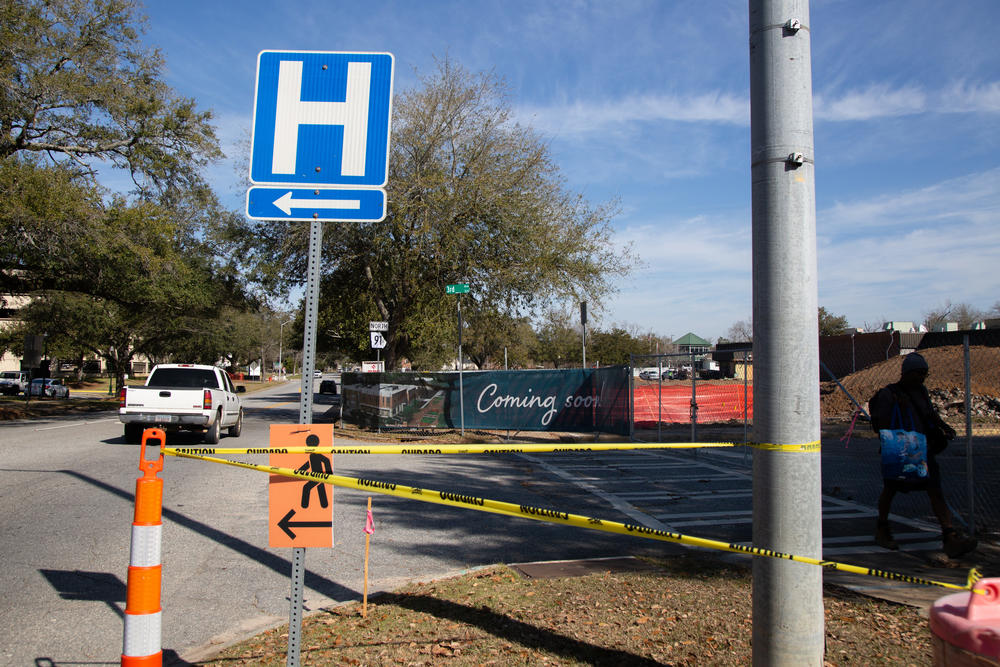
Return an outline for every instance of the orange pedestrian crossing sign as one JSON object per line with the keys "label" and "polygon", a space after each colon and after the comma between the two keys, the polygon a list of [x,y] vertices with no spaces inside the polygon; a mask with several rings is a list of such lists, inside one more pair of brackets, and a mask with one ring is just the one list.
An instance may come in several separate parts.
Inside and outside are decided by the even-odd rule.
{"label": "orange pedestrian crossing sign", "polygon": [[[310,481],[278,475],[269,475],[269,506],[268,529],[270,547],[322,547],[329,548],[333,546],[333,486],[319,481]],[[270,448],[300,447],[333,448],[333,424],[271,424],[270,429]],[[333,474],[332,454],[318,452],[298,454],[269,454],[269,465],[301,471]]]}

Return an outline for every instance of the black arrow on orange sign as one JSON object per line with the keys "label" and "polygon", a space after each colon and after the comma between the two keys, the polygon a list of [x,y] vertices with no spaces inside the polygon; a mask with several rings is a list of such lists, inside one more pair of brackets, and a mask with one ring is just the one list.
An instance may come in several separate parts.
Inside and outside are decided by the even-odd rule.
{"label": "black arrow on orange sign", "polygon": [[307,528],[332,527],[332,521],[298,521],[296,522],[290,521],[295,514],[295,510],[291,509],[277,524],[291,539],[295,539],[296,535],[290,528]]}

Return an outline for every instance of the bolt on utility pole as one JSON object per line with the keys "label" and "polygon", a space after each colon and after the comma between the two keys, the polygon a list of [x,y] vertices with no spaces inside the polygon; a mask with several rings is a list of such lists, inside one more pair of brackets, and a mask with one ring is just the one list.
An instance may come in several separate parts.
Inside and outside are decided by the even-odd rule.
{"label": "bolt on utility pole", "polygon": [[[754,373],[753,544],[760,548],[822,558],[817,268],[809,6],[808,0],[749,0],[753,285],[753,369]],[[822,569],[782,559],[756,558],[753,563],[753,665],[824,665],[824,615],[822,595]]]}

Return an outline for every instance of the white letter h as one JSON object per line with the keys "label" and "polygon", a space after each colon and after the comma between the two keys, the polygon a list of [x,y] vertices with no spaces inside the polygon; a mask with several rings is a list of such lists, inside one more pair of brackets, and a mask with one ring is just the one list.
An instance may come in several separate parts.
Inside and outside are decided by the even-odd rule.
{"label": "white letter h", "polygon": [[284,59],[279,65],[272,165],[272,174],[294,174],[296,166],[298,131],[300,125],[342,125],[344,129],[341,174],[347,176],[364,176],[365,170],[371,63],[365,62],[349,62],[348,67],[346,96],[344,102],[310,101],[301,101],[302,61]]}

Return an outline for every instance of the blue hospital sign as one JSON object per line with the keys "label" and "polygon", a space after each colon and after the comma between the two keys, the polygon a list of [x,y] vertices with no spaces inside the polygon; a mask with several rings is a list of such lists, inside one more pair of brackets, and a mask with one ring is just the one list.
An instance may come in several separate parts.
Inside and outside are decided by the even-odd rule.
{"label": "blue hospital sign", "polygon": [[381,188],[387,183],[393,68],[393,55],[386,53],[347,53],[263,51],[259,54],[249,179],[255,184],[270,185],[278,184],[354,188]]}

